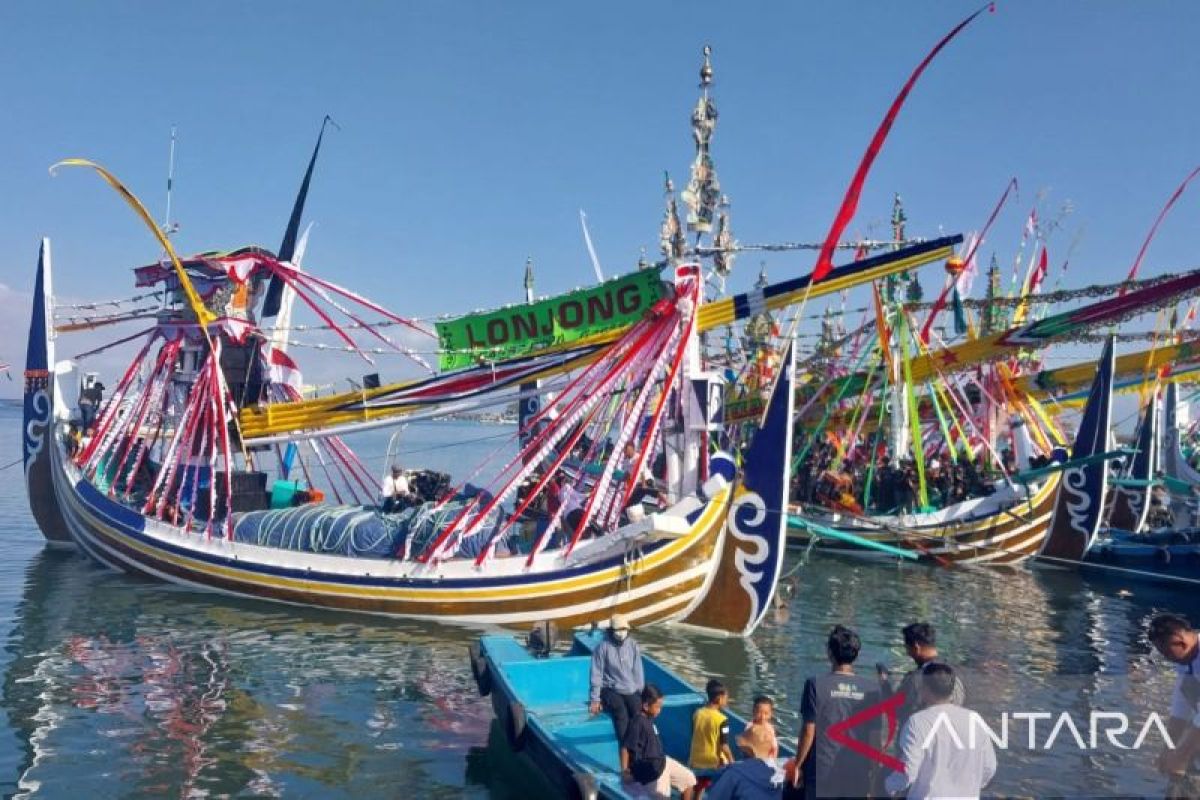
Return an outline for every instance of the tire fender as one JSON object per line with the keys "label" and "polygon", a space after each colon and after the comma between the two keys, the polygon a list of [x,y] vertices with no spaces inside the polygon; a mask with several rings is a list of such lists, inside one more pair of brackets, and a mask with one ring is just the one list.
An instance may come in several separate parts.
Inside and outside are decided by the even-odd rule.
{"label": "tire fender", "polygon": [[478,641],[469,645],[468,650],[471,672],[477,687],[480,696],[486,697],[490,694],[492,687],[492,677],[487,659],[483,656]]}
{"label": "tire fender", "polygon": [[526,728],[526,711],[522,703],[514,700],[507,705],[503,721],[504,733],[510,747],[515,753],[523,750]]}

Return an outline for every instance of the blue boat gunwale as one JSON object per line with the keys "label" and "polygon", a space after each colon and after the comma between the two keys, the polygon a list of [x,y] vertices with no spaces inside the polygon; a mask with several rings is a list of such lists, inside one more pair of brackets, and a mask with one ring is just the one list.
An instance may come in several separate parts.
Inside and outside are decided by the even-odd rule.
{"label": "blue boat gunwale", "polygon": [[[606,714],[591,716],[586,709],[588,699],[585,686],[582,695],[571,697],[560,703],[525,703],[529,695],[518,690],[520,680],[545,669],[549,664],[570,661],[575,664],[590,663],[591,651],[603,639],[603,630],[574,633],[570,652],[539,658],[529,652],[515,636],[492,634],[479,637],[480,653],[486,660],[492,677],[493,706],[501,696],[507,702],[520,702],[525,710],[526,737],[532,735],[568,773],[592,774],[602,789],[626,797],[626,789],[613,765],[597,758],[580,748],[571,746],[579,737],[564,735],[573,732],[603,732],[605,740],[616,745],[611,718]],[[682,709],[685,713],[686,741],[681,744],[676,734],[671,740],[663,736],[666,752],[686,764],[690,743],[692,713],[706,703],[707,698],[676,673],[648,655],[642,654],[647,683],[657,684],[664,694],[664,713]],[[723,712],[729,720],[731,731],[741,732],[749,721],[726,707]],[[779,759],[794,757],[794,750],[780,742]],[[694,770],[700,776],[714,776],[718,770]],[[744,759],[734,742],[729,742],[736,758]]]}

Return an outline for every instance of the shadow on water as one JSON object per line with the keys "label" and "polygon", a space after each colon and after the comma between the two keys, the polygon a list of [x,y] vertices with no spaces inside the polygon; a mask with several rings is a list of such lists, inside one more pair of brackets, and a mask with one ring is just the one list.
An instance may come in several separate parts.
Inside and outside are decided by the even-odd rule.
{"label": "shadow on water", "polygon": [[467,768],[466,775],[468,783],[486,787],[490,797],[496,800],[553,800],[559,796],[540,770],[523,754],[513,752],[508,744],[500,724],[495,719],[489,727],[486,746],[470,747],[466,758]]}

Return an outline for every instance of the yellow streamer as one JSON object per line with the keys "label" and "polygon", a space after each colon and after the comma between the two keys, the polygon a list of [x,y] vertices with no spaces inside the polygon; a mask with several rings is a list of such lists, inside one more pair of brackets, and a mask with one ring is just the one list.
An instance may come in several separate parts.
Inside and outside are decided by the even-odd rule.
{"label": "yellow streamer", "polygon": [[51,166],[50,170],[51,176],[59,166],[68,166],[89,167],[98,173],[126,202],[139,216],[153,232],[158,241],[167,253],[171,260],[189,303],[201,327],[207,338],[207,325],[216,319],[215,315],[206,308],[187,275],[179,258],[169,240],[138,198],[111,173],[99,164],[83,158],[67,158]]}

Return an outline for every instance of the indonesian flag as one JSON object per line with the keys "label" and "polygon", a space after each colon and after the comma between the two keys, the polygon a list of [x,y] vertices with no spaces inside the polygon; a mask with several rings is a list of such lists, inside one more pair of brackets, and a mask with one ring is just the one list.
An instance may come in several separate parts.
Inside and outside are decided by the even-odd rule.
{"label": "indonesian flag", "polygon": [[272,383],[289,386],[297,392],[301,392],[303,383],[300,369],[294,360],[285,351],[270,346],[268,355],[269,378]]}

